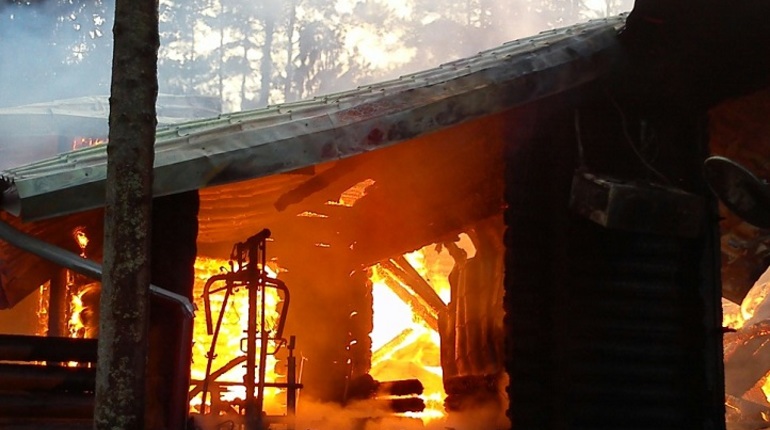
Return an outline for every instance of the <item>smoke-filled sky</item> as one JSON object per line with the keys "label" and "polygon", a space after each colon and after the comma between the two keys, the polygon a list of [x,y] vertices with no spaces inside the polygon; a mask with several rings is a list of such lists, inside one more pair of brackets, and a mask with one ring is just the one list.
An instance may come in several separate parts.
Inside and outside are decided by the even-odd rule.
{"label": "smoke-filled sky", "polygon": [[[424,69],[548,29],[631,10],[633,0],[268,0],[258,2],[243,0],[162,0],[160,7],[161,46],[159,62],[160,92],[187,95],[203,95],[219,98],[225,111],[236,111],[338,91]],[[112,0],[48,0],[39,2],[0,2],[0,107],[89,95],[107,95],[109,90],[111,47]]]}

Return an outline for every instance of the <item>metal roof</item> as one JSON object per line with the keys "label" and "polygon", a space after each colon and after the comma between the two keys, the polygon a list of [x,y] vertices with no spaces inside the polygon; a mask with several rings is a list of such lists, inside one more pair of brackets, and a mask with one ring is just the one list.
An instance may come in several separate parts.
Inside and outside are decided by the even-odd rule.
{"label": "metal roof", "polygon": [[[159,128],[157,134],[153,192],[156,197],[287,172],[368,152],[467,121],[501,112],[575,87],[607,75],[618,53],[617,34],[626,17],[620,16],[546,32],[530,38],[507,43],[472,57],[451,62],[436,68],[388,81],[322,97]],[[1,208],[25,220],[44,219],[103,206],[106,171],[106,147],[101,145],[68,152],[52,158],[0,172]],[[0,118],[11,113],[0,111]]]}
{"label": "metal roof", "polygon": [[[38,135],[67,134],[86,137],[106,137],[108,133],[109,95],[76,98],[5,108],[0,108],[0,127],[4,138],[15,136],[25,137]],[[212,97],[197,96],[193,97],[164,94],[159,94],[157,102],[157,119],[159,125],[170,125],[188,121],[192,118],[205,118],[218,115],[221,110],[218,102]]]}

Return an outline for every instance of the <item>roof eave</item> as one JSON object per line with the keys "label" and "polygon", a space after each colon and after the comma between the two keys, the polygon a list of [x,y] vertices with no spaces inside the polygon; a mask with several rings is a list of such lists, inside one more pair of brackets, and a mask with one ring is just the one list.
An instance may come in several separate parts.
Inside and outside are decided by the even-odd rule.
{"label": "roof eave", "polygon": [[[571,89],[606,75],[611,71],[618,52],[617,31],[622,24],[621,18],[583,26],[580,32],[537,38],[535,42],[521,42],[511,53],[464,66],[468,70],[454,71],[455,77],[387,93],[371,87],[359,91],[358,97],[351,97],[352,92],[328,96],[305,108],[303,102],[160,129],[157,137],[153,193],[159,196],[281,173],[374,150],[466,121],[493,114]],[[2,209],[26,220],[44,219],[103,206],[106,171],[106,147],[98,146],[61,155],[53,159],[28,165],[5,172],[16,184],[3,192]]]}

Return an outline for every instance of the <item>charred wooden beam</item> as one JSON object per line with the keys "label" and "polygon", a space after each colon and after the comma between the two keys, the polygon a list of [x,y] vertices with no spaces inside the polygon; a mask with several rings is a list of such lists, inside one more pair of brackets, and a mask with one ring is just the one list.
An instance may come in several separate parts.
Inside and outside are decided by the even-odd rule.
{"label": "charred wooden beam", "polygon": [[[4,419],[17,418],[56,418],[79,419],[88,419],[93,415],[94,399],[92,394],[72,393],[0,393],[0,416]],[[51,428],[46,424],[37,428]],[[7,428],[4,424],[0,423],[0,427]]]}
{"label": "charred wooden beam", "polygon": [[92,368],[11,364],[0,364],[0,391],[10,391],[14,390],[27,391],[93,391],[95,386],[95,378],[96,370]]}
{"label": "charred wooden beam", "polygon": [[37,430],[41,429],[52,430],[93,430],[93,420],[89,418],[48,418],[36,416],[37,417],[11,418],[0,418],[0,427],[4,430]]}
{"label": "charred wooden beam", "polygon": [[97,361],[97,339],[91,339],[52,337],[45,337],[22,335],[0,335],[0,361],[34,361],[65,362],[72,361],[84,363]]}
{"label": "charred wooden beam", "polygon": [[404,398],[392,398],[377,400],[382,409],[391,411],[396,413],[415,412],[422,412],[426,407],[424,400],[418,397],[406,397]]}
{"label": "charred wooden beam", "polygon": [[380,362],[388,358],[388,352],[398,348],[402,344],[407,341],[414,331],[412,328],[407,328],[404,330],[378,349],[372,354],[372,364],[375,365]]}
{"label": "charred wooden beam", "polygon": [[378,381],[368,374],[352,379],[348,388],[348,399],[370,399],[378,397],[399,396],[410,396],[423,394],[424,389],[422,383],[417,379],[412,379],[385,381]]}
{"label": "charred wooden beam", "polygon": [[48,315],[48,330],[47,335],[53,337],[62,336],[66,336],[66,330],[67,312],[68,304],[66,300],[67,296],[66,275],[64,270],[62,269],[56,271],[50,281],[49,288]]}
{"label": "charred wooden beam", "polygon": [[471,410],[483,405],[491,408],[494,405],[500,405],[499,388],[500,384],[503,379],[503,375],[499,373],[498,374],[470,375],[450,377],[444,379],[444,384],[447,395],[444,403],[446,410],[453,411]]}
{"label": "charred wooden beam", "polygon": [[405,257],[399,256],[381,264],[402,280],[433,309],[437,314],[446,311],[447,306],[432,287],[417,271],[408,261]]}
{"label": "charred wooden beam", "polygon": [[402,286],[395,274],[388,270],[383,270],[383,274],[389,288],[402,300],[412,308],[414,312],[422,318],[430,328],[438,331],[438,317],[434,309],[428,305],[411,291]]}
{"label": "charred wooden beam", "polygon": [[363,179],[366,172],[361,169],[350,169],[349,166],[335,165],[335,166],[323,172],[313,175],[306,181],[294,188],[284,193],[275,201],[274,206],[278,211],[282,211],[290,206],[301,202],[308,206],[321,204],[337,197],[349,187],[351,182],[354,183]]}
{"label": "charred wooden beam", "polygon": [[370,334],[373,329],[373,306],[372,285],[368,270],[356,270],[343,280],[341,287],[350,292],[349,298],[346,304],[350,311],[347,324],[349,336],[347,351],[350,362],[350,378],[366,374],[371,369],[372,347],[372,341]]}
{"label": "charred wooden beam", "polygon": [[424,390],[423,384],[417,379],[404,379],[406,380],[383,381],[378,383],[376,395],[382,395],[399,396],[418,395],[422,394]]}

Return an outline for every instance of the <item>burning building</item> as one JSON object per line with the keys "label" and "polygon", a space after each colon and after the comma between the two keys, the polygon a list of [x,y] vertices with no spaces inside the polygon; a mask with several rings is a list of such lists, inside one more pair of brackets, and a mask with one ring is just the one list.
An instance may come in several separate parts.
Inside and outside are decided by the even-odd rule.
{"label": "burning building", "polygon": [[[716,205],[700,173],[707,149],[707,109],[729,95],[707,91],[674,74],[660,80],[656,68],[680,64],[666,51],[651,53],[665,39],[688,44],[697,39],[658,22],[655,9],[548,32],[399,79],[301,102],[161,126],[157,132],[154,178],[152,257],[153,308],[149,343],[148,428],[183,428],[191,415],[197,422],[236,427],[257,400],[260,425],[295,426],[293,412],[307,402],[337,405],[359,428],[393,419],[399,429],[438,423],[470,429],[724,428],[725,409]],[[27,107],[0,111],[0,124],[12,124],[0,139],[0,155],[21,146],[35,159],[2,169],[0,305],[15,315],[34,307],[33,336],[10,335],[0,339],[1,372],[0,385],[5,426],[62,422],[89,425],[95,354],[93,296],[97,296],[106,165],[104,130],[86,130],[87,116]],[[331,416],[305,424],[306,428],[341,428]],[[259,353],[249,352],[259,337]]]}

